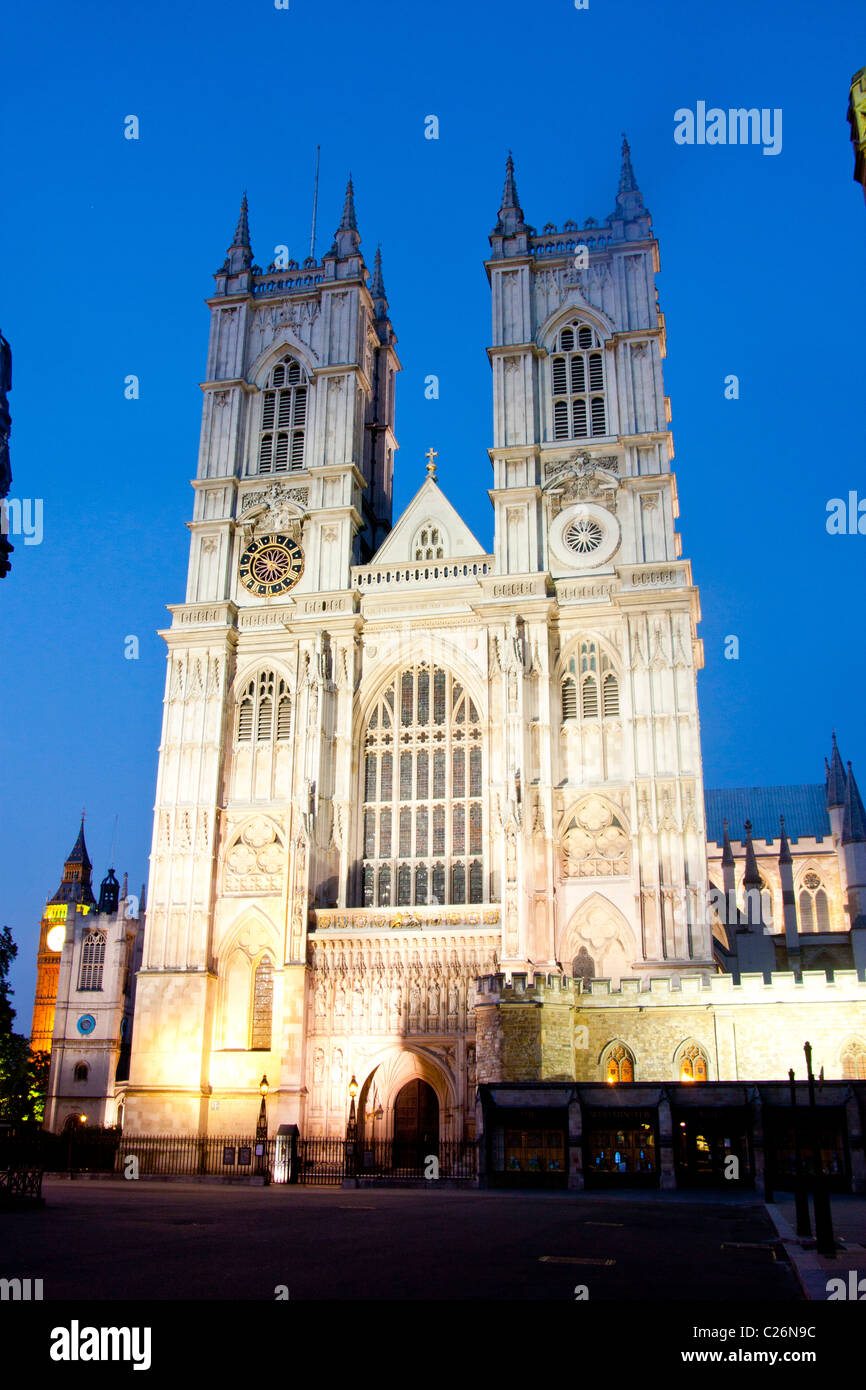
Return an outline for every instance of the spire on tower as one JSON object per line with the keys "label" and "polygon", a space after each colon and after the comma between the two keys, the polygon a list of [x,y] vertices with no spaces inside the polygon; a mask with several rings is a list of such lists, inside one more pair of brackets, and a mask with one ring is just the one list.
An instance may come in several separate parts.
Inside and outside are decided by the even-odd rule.
{"label": "spire on tower", "polygon": [[335,237],[334,244],[329,254],[334,256],[345,257],[356,254],[361,240],[358,230],[354,200],[354,190],[352,177],[350,172],[346,189],[341,219]]}
{"label": "spire on tower", "polygon": [[240,247],[251,250],[248,219],[248,208],[247,193],[245,189],[242,198],[238,220],[231,249]]}
{"label": "spire on tower", "polygon": [[621,168],[615,209],[612,215],[612,220],[621,220],[625,222],[631,222],[642,219],[648,219],[649,215],[642,198],[632,164],[630,147],[626,136],[623,132],[621,152]]}
{"label": "spire on tower", "polygon": [[847,764],[842,832],[842,844],[859,843],[866,842],[866,812],[853,773],[850,760]]}
{"label": "spire on tower", "polygon": [[501,207],[494,235],[512,236],[520,232],[528,231],[517,192],[513,158],[509,150],[506,163],[506,174]]}
{"label": "spire on tower", "polygon": [[745,888],[755,887],[760,889],[762,882],[752,840],[752,824],[750,820],[745,821],[745,837],[744,841],[745,851],[745,866],[743,882]]}
{"label": "spire on tower", "polygon": [[728,827],[728,822],[725,818],[723,821],[723,849],[721,862],[723,866],[734,866],[734,858],[732,850]]}
{"label": "spire on tower", "polygon": [[622,138],[622,160],[619,187],[619,193],[629,193],[639,191],[631,160],[630,146],[624,132]]}
{"label": "spire on tower", "polygon": [[793,862],[789,844],[786,833],[784,817],[780,815],[780,833],[779,864],[790,864]]}
{"label": "spire on tower", "polygon": [[375,253],[373,273],[371,279],[371,293],[374,300],[386,300],[386,293],[383,280],[382,268],[381,245],[379,244]]}
{"label": "spire on tower", "polygon": [[82,811],[80,827],[76,841],[65,862],[62,880],[58,890],[49,901],[49,905],[73,903],[95,908],[96,903],[92,890],[92,865],[87,851],[84,833],[84,812]]}
{"label": "spire on tower", "polygon": [[230,275],[236,275],[242,272],[251,270],[252,264],[252,254],[249,229],[247,193],[244,191],[242,198],[238,220],[231,245],[228,249],[226,260],[219,273]]}
{"label": "spire on tower", "polygon": [[831,759],[827,769],[826,794],[826,804],[828,809],[843,806],[846,798],[846,775],[837,744],[835,731],[833,730]]}
{"label": "spire on tower", "polygon": [[354,193],[352,177],[350,172],[345,195],[342,216],[338,231],[358,231],[354,203]]}

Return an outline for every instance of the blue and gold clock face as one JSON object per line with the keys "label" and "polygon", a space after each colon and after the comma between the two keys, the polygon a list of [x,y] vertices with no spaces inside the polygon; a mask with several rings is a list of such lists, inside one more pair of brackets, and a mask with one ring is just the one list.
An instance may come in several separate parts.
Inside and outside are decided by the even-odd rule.
{"label": "blue and gold clock face", "polygon": [[298,583],[304,571],[304,554],[300,545],[288,536],[275,533],[252,540],[241,555],[239,573],[240,579],[245,588],[257,596],[266,597],[287,593]]}
{"label": "blue and gold clock face", "polygon": [[92,1033],[96,1025],[96,1021],[93,1015],[89,1014],[84,1014],[78,1018],[77,1023],[78,1030],[82,1035],[86,1036]]}

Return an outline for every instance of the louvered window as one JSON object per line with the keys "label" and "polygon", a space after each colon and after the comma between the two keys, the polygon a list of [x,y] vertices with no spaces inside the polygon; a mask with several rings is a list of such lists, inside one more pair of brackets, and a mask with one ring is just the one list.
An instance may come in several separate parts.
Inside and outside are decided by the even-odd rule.
{"label": "louvered window", "polygon": [[264,672],[259,677],[257,718],[256,727],[256,737],[258,742],[271,741],[273,734],[273,710],[274,676],[272,672]]}
{"label": "louvered window", "polygon": [[604,652],[600,652],[595,641],[587,639],[580,642],[576,655],[567,661],[561,688],[562,716],[563,721],[576,719],[579,712],[582,719],[589,720],[619,718],[620,710],[618,680],[609,657]]}
{"label": "louvered window", "polygon": [[286,684],[282,679],[279,684],[279,693],[277,723],[277,741],[289,741],[291,734],[291,701]]}
{"label": "louvered window", "polygon": [[287,357],[273,369],[263,396],[261,426],[258,454],[258,473],[263,474],[279,474],[302,469],[304,465],[304,444],[307,409],[308,384],[306,374],[295,359]]}
{"label": "louvered window", "polygon": [[569,676],[564,680],[562,688],[562,716],[563,720],[576,718],[577,712],[577,706],[576,685],[573,677]]}
{"label": "louvered window", "polygon": [[100,991],[102,986],[106,939],[103,932],[92,930],[87,932],[83,939],[78,989],[82,991]]}
{"label": "louvered window", "polygon": [[[366,906],[483,902],[485,884],[482,723],[479,711],[463,686],[444,670],[423,664],[400,673],[379,699],[366,728],[363,792],[361,895]],[[391,777],[395,755],[397,759],[396,777]]]}
{"label": "louvered window", "polygon": [[551,374],[553,398],[554,439],[579,439],[606,435],[608,431],[602,344],[597,332],[587,324],[574,323],[560,330],[553,352]]}
{"label": "louvered window", "polygon": [[276,738],[283,742],[291,738],[291,699],[286,682],[280,679],[278,686],[273,671],[264,671],[248,683],[238,703],[237,712],[237,742],[271,742],[275,735],[275,712],[276,716]]}
{"label": "louvered window", "polygon": [[616,678],[612,673],[604,677],[603,690],[603,714],[606,719],[619,715],[619,702],[618,683]]}
{"label": "louvered window", "polygon": [[247,687],[245,692],[238,705],[237,732],[237,741],[252,741],[255,695],[255,681],[251,681]]}
{"label": "louvered window", "polygon": [[582,715],[584,719],[593,719],[598,717],[599,710],[598,701],[598,685],[594,676],[587,676],[582,683]]}

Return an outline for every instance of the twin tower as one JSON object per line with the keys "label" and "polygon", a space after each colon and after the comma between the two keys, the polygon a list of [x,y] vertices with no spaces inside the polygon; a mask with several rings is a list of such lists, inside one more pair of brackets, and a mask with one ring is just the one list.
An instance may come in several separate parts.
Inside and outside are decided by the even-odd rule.
{"label": "twin tower", "polygon": [[129,1129],[227,1132],[248,1126],[267,1072],[272,1123],[297,1122],[306,1133],[342,1132],[349,1076],[376,1088],[387,1127],[390,1101],[413,1075],[432,1086],[454,1137],[471,1132],[477,1057],[474,981],[483,974],[529,970],[643,981],[714,972],[695,673],[702,663],[698,597],[677,535],[670,413],[662,378],[666,326],[657,301],[658,248],[624,140],[619,188],[609,217],[535,231],[523,217],[511,157],[486,265],[492,300],[493,470],[459,437],[436,441],[494,504],[494,546],[488,554],[438,487],[432,451],[425,480],[399,520],[392,521],[397,353],[379,252],[370,273],[362,255],[351,180],[334,242],[322,257],[262,270],[253,262],[245,197],[231,247],[215,278],[186,597],[172,608],[144,951],[138,983],[126,1110]]}

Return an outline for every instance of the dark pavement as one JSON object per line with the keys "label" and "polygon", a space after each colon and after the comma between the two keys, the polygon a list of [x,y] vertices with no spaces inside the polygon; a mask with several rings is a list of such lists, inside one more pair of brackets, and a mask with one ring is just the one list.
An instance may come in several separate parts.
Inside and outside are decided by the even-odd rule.
{"label": "dark pavement", "polygon": [[225,1299],[274,1300],[276,1286],[287,1285],[290,1300],[575,1300],[575,1286],[586,1285],[590,1300],[798,1300],[802,1292],[764,1207],[753,1198],[723,1194],[644,1193],[596,1194],[228,1186],[179,1183],[45,1180],[45,1208],[0,1216],[0,1277],[43,1278],[45,1299]]}

